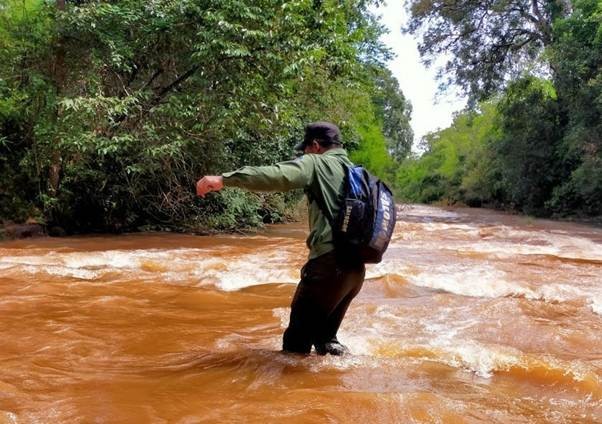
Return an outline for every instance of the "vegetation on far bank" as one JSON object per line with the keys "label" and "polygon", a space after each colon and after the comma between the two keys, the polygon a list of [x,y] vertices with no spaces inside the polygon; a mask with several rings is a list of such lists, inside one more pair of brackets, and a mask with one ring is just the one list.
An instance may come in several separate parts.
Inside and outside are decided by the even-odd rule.
{"label": "vegetation on far bank", "polygon": [[410,18],[405,31],[419,37],[421,54],[427,65],[443,54],[447,61],[441,70],[441,86],[456,85],[469,97],[468,109],[456,115],[451,126],[428,135],[421,141],[421,156],[412,154],[411,107],[386,65],[392,54],[378,40],[384,30],[372,12],[378,0],[343,1],[147,0],[5,0],[0,10],[0,222],[38,222],[61,233],[166,229],[196,231],[231,230],[285,220],[301,198],[300,193],[253,193],[229,189],[202,199],[195,197],[194,182],[202,175],[220,173],[245,165],[265,165],[290,158],[307,122],[326,119],[340,125],[350,157],[390,183],[401,201],[495,206],[538,216],[567,216],[594,217],[602,215],[602,6],[597,0],[494,0],[490,2],[408,0]]}
{"label": "vegetation on far bank", "polygon": [[202,199],[195,197],[194,184],[200,176],[228,171],[246,164],[263,165],[290,158],[307,122],[324,119],[339,123],[351,155],[381,176],[390,173],[396,161],[407,156],[413,139],[409,123],[410,106],[385,64],[391,53],[378,41],[383,30],[369,10],[375,1],[343,2],[284,1],[128,0],[114,1],[58,0],[6,0],[0,8],[0,220],[21,222],[29,218],[73,232],[120,231],[143,229],[232,229],[281,220],[300,194],[255,194],[232,189]]}
{"label": "vegetation on far bank", "polygon": [[594,217],[602,214],[602,4],[596,0],[558,1],[524,1],[520,0],[464,3],[459,5],[451,1],[432,2],[413,0],[412,5],[413,18],[408,30],[423,30],[422,52],[426,56],[443,50],[454,53],[444,69],[449,81],[464,87],[470,99],[470,109],[456,115],[451,127],[429,134],[423,141],[424,155],[407,159],[397,171],[395,182],[401,197],[414,202],[440,202],[495,206],[540,216],[568,216]]}

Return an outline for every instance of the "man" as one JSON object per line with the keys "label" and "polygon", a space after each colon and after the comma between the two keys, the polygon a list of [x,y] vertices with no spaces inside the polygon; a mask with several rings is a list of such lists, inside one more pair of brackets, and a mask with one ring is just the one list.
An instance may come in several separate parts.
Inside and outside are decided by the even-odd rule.
{"label": "man", "polygon": [[337,332],[350,303],[360,290],[364,280],[365,272],[364,264],[336,248],[329,220],[322,210],[332,217],[337,216],[342,199],[345,170],[343,165],[353,166],[342,146],[340,132],[336,125],[326,122],[316,122],[306,126],[304,140],[294,148],[305,153],[295,160],[278,163],[272,166],[246,167],[218,176],[205,176],[197,182],[197,194],[203,197],[209,192],[221,190],[225,185],[259,191],[284,191],[303,188],[308,198],[310,233],[307,240],[309,259],[301,271],[301,280],[293,297],[289,325],[283,336],[283,351],[308,354],[314,345],[318,354],[342,355],[349,350],[337,340]]}

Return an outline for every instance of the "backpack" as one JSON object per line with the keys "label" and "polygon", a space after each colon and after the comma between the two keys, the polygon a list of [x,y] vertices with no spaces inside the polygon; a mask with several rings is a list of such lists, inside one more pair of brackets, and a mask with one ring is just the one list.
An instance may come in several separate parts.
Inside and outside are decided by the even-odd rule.
{"label": "backpack", "polygon": [[350,167],[343,165],[345,169],[345,177],[343,187],[343,196],[337,216],[333,217],[327,214],[322,197],[316,198],[317,203],[321,211],[328,219],[333,231],[335,246],[346,254],[354,256],[365,263],[380,263],[390,241],[396,222],[396,209],[393,196],[389,188],[381,181],[361,166],[354,166]]}

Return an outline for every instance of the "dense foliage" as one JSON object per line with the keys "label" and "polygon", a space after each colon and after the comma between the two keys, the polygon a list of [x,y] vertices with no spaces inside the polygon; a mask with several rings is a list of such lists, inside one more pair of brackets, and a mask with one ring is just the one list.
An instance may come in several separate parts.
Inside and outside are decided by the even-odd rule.
{"label": "dense foliage", "polygon": [[453,201],[463,201],[469,204],[478,204],[485,193],[480,192],[483,188],[488,166],[485,161],[487,140],[493,130],[493,123],[495,115],[495,107],[492,103],[481,104],[480,110],[457,115],[451,127],[428,135],[425,139],[423,145],[425,152],[421,158],[407,159],[397,172],[395,180],[402,198],[415,202],[431,202],[440,200],[444,198]]}
{"label": "dense foliage", "polygon": [[443,53],[448,59],[440,74],[444,84],[455,83],[464,88],[473,100],[483,99],[496,92],[507,81],[508,77],[515,77],[526,68],[544,70],[546,64],[541,55],[545,47],[549,46],[554,40],[552,25],[555,19],[570,13],[571,7],[570,2],[563,0],[499,0],[477,1],[437,0],[408,0],[411,16],[405,31],[422,35],[419,51],[427,63]]}
{"label": "dense foliage", "polygon": [[294,195],[253,194],[231,189],[199,200],[194,194],[194,183],[200,175],[224,172],[245,164],[265,164],[289,158],[307,122],[320,119],[340,123],[345,141],[357,159],[381,175],[391,172],[395,162],[408,154],[412,136],[408,121],[410,107],[384,63],[390,54],[377,40],[383,30],[369,11],[370,0],[346,1],[144,0],[96,1],[5,0],[0,8],[0,219],[22,221],[29,217],[73,231],[129,230],[139,228],[233,228],[281,219]]}
{"label": "dense foliage", "polygon": [[[457,71],[454,75],[467,88],[467,92],[475,101],[485,93],[494,93],[490,100],[457,116],[451,127],[429,135],[425,143],[426,151],[422,157],[407,160],[398,172],[396,180],[404,197],[416,201],[440,201],[498,205],[537,215],[602,215],[602,4],[594,0],[580,0],[573,2],[501,2],[495,13],[487,14],[483,24],[500,37],[507,33],[522,34],[527,29],[518,30],[519,18],[496,24],[492,19],[500,12],[522,15],[527,12],[546,11],[539,14],[549,18],[549,28],[530,41],[524,40],[514,48],[510,46],[504,59],[486,59],[485,63],[496,64],[496,72],[490,74],[470,68],[468,73],[458,74],[461,65],[474,52],[473,66],[477,66],[496,41],[490,37],[486,43],[478,45],[471,30],[465,43],[462,38],[465,34],[456,26],[462,21],[466,26],[467,10],[463,10],[446,24],[439,20],[440,27],[430,27],[424,40],[430,50],[439,50],[451,31],[460,34],[454,41],[458,46],[450,51],[455,54],[448,67]],[[551,70],[547,76],[511,57],[532,42],[539,49],[538,56]],[[436,9],[423,15],[447,13],[452,2],[430,3]],[[485,8],[497,2],[466,2],[471,7]],[[513,71],[520,71],[520,77],[506,68],[510,63],[514,66]],[[531,32],[538,28],[534,19],[529,19],[532,27]],[[414,2],[414,7],[420,4],[427,8],[427,2]],[[548,32],[546,39],[540,36]]]}

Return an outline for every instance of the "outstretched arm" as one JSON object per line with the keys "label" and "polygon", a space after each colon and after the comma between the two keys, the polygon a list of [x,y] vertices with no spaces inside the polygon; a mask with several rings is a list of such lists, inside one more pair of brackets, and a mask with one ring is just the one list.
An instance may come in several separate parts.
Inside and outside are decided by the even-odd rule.
{"label": "outstretched arm", "polygon": [[197,194],[202,197],[209,192],[221,190],[225,186],[238,187],[256,191],[286,191],[295,189],[306,188],[312,182],[314,171],[314,159],[310,155],[306,155],[294,160],[281,162],[272,166],[260,166],[256,167],[248,166],[239,169],[235,171],[222,174],[222,176],[205,176],[197,182]]}

